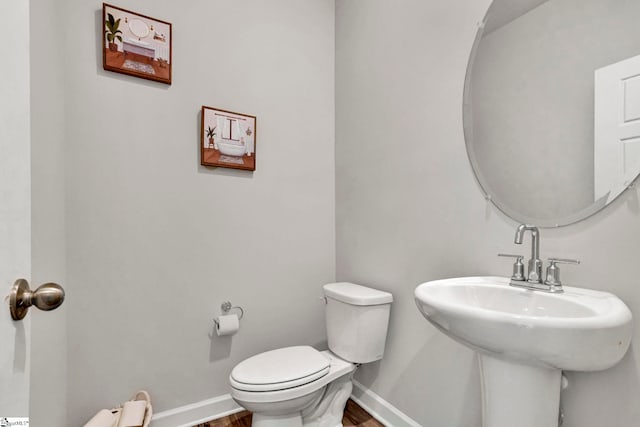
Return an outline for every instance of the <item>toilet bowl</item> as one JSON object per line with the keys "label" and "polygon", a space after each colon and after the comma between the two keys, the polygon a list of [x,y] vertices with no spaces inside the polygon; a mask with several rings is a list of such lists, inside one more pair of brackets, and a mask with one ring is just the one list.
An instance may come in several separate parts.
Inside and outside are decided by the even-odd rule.
{"label": "toilet bowl", "polygon": [[239,404],[253,413],[252,427],[341,427],[344,409],[352,390],[352,378],[359,364],[382,359],[385,345],[392,294],[345,282],[325,285],[326,316],[329,350],[319,351],[309,346],[286,347],[261,353],[242,361],[233,369],[229,378],[232,398]]}
{"label": "toilet bowl", "polygon": [[[343,360],[328,351],[320,352],[308,346],[279,348],[250,358],[235,367],[230,377],[232,398],[242,406],[253,413],[253,426],[269,426],[294,427],[310,425],[326,427],[335,427],[340,425],[345,403],[351,393],[351,378],[358,365]],[[271,372],[273,376],[254,381],[261,384],[249,384],[247,374],[255,368],[260,368],[265,372]],[[326,402],[321,414],[317,409],[319,401]],[[344,402],[334,400],[344,396]],[[324,415],[323,424],[319,419]]]}

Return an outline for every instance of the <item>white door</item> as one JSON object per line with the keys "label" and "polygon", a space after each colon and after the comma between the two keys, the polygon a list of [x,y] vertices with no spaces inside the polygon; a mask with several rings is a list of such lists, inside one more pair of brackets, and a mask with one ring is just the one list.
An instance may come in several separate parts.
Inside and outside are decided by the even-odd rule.
{"label": "white door", "polygon": [[612,200],[626,188],[640,174],[640,56],[636,56],[599,69],[595,71],[594,138],[594,179],[595,201],[609,193],[608,201]]}
{"label": "white door", "polygon": [[0,16],[2,20],[0,27],[0,56],[2,63],[0,70],[0,297],[3,301],[0,305],[0,426],[28,426],[29,400],[29,352],[30,334],[28,317],[22,321],[13,321],[9,313],[9,307],[4,299],[15,279],[23,277],[29,280],[30,270],[30,135],[29,72],[29,1],[3,0],[0,4]]}

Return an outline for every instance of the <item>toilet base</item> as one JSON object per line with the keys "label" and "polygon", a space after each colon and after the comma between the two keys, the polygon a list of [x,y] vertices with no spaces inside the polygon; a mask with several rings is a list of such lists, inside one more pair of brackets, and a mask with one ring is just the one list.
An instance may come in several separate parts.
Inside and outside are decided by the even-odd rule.
{"label": "toilet base", "polygon": [[292,414],[272,415],[267,415],[257,412],[253,412],[252,427],[343,427],[342,420],[346,403],[350,396],[353,388],[352,380],[353,372],[336,379],[326,386],[322,397],[301,412],[296,412]]}
{"label": "toilet base", "polygon": [[[312,425],[318,425],[316,424],[303,424],[302,418],[299,414],[288,416],[269,416],[257,414],[253,414],[252,427],[306,427]],[[341,421],[337,424],[325,425],[328,427],[344,427]]]}
{"label": "toilet base", "polygon": [[328,385],[322,398],[317,405],[310,407],[303,411],[303,427],[342,427],[342,421],[346,404],[351,394],[353,387],[352,379],[353,377],[353,372],[336,379]]}
{"label": "toilet base", "polygon": [[254,413],[252,419],[252,427],[303,427],[301,413],[292,414],[288,415],[272,416],[262,414]]}

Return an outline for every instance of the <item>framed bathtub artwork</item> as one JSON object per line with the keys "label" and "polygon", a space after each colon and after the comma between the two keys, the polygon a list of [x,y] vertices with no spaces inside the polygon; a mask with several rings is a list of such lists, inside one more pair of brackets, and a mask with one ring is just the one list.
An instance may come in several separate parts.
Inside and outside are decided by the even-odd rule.
{"label": "framed bathtub artwork", "polygon": [[103,69],[169,84],[172,80],[172,27],[171,23],[163,21],[120,8],[103,2]]}
{"label": "framed bathtub artwork", "polygon": [[212,166],[247,170],[254,171],[256,167],[256,151],[257,121],[255,116],[210,107],[202,106],[201,121],[201,164],[205,166]]}

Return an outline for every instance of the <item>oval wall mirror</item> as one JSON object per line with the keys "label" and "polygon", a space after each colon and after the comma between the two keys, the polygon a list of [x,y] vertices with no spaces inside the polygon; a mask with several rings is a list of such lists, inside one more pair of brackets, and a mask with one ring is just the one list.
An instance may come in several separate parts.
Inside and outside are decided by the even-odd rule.
{"label": "oval wall mirror", "polygon": [[480,185],[495,205],[513,219],[546,227],[567,225],[585,218],[604,208],[633,183],[640,171],[640,24],[640,0],[494,0],[478,32],[467,70],[464,95],[464,127],[468,155]]}
{"label": "oval wall mirror", "polygon": [[150,31],[149,28],[145,22],[139,19],[131,19],[129,22],[129,29],[134,35],[140,39],[148,36]]}

